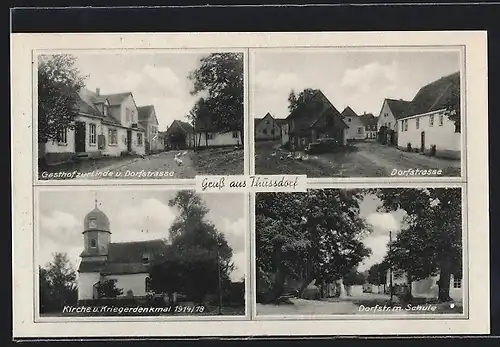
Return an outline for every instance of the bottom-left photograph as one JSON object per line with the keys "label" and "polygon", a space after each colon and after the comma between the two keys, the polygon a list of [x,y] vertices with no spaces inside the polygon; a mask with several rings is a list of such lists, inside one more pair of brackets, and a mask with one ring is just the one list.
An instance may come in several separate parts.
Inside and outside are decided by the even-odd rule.
{"label": "bottom-left photograph", "polygon": [[192,190],[167,190],[119,187],[92,190],[87,187],[78,188],[44,187],[37,191],[36,209],[35,258],[38,270],[37,284],[39,317],[136,316],[245,316],[246,276],[248,264],[246,253],[248,222],[247,194],[199,194]]}

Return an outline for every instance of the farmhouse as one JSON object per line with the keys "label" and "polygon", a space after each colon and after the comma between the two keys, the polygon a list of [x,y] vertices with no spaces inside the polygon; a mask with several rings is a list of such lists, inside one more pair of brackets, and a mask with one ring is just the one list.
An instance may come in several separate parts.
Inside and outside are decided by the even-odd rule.
{"label": "farmhouse", "polygon": [[281,128],[277,120],[268,112],[263,118],[254,118],[254,136],[256,141],[263,140],[276,140],[281,138]]}
{"label": "farmhouse", "polygon": [[[416,297],[437,298],[439,290],[438,283],[439,279],[439,275],[435,275],[418,281],[414,281],[411,283],[412,289],[411,287],[412,295]],[[452,274],[450,278],[450,292],[449,294],[452,299],[456,301],[461,301],[463,297],[463,281],[461,276],[455,275]],[[390,287],[391,275],[393,286],[402,285],[407,285],[407,277],[405,273],[397,273],[388,269],[386,279],[386,287],[388,291]]]}
{"label": "farmhouse", "polygon": [[398,126],[398,121],[403,117],[409,106],[411,102],[400,99],[399,100],[386,98],[383,103],[381,110],[378,117],[377,128],[379,131],[383,126],[386,131],[383,135],[385,136],[384,142],[388,144],[395,145],[397,144]]}
{"label": "farmhouse", "polygon": [[371,113],[365,113],[362,115],[360,115],[361,120],[365,128],[365,138],[368,139],[376,139],[377,137],[377,128],[378,118],[376,117]]}
{"label": "farmhouse", "polygon": [[83,88],[78,93],[77,105],[80,112],[74,121],[74,129],[64,129],[57,140],[39,144],[39,158],[44,160],[48,164],[56,164],[64,162],[75,157],[119,156],[123,153],[145,154],[145,129],[141,127],[138,121],[138,110],[131,92],[117,94],[101,95],[98,88],[95,93]]}
{"label": "farmhouse", "polygon": [[348,127],[339,111],[334,107],[323,93],[319,90],[304,104],[294,109],[286,119],[286,124],[283,125],[283,137],[289,140],[283,144],[289,144],[292,149],[301,149],[320,138],[336,138],[341,144],[345,145],[347,140],[347,131]]}
{"label": "farmhouse", "polygon": [[236,127],[232,129],[224,131],[217,129],[211,117],[209,116],[204,119],[197,119],[194,126],[195,132],[195,147],[215,147],[238,146],[243,144],[242,131]]}
{"label": "farmhouse", "polygon": [[362,140],[366,138],[365,131],[365,126],[362,121],[361,117],[354,112],[351,107],[347,106],[341,113],[344,121],[348,125],[347,134],[347,140]]}
{"label": "farmhouse", "polygon": [[98,288],[100,283],[109,280],[116,280],[116,287],[124,292],[117,298],[145,298],[150,291],[151,280],[149,276],[149,265],[155,257],[162,256],[165,249],[165,242],[161,240],[155,240],[136,242],[111,243],[111,235],[110,222],[105,213],[98,209],[97,206],[85,216],[83,229],[84,249],[80,256],[81,260],[78,271],[78,304],[87,304],[100,298]]}
{"label": "farmhouse", "polygon": [[160,151],[160,142],[158,134],[158,129],[159,123],[156,114],[155,109],[153,105],[147,105],[138,107],[138,117],[140,126],[145,129],[145,138],[146,140],[145,145],[145,149],[147,153],[151,152],[154,153]]}
{"label": "farmhouse", "polygon": [[460,95],[460,75],[457,71],[456,73],[443,77],[421,88],[412,101],[410,105],[404,114],[399,120],[398,133],[398,147],[402,149],[415,149],[424,153],[430,153],[440,156],[455,159],[460,159],[461,147],[461,143],[460,124],[455,124],[455,122],[449,118],[450,114],[460,112],[460,110],[450,108],[450,100]]}
{"label": "farmhouse", "polygon": [[171,149],[175,150],[184,149],[194,148],[195,142],[195,138],[194,129],[192,125],[186,122],[179,120],[174,120],[167,130],[164,135],[165,145],[166,149]]}

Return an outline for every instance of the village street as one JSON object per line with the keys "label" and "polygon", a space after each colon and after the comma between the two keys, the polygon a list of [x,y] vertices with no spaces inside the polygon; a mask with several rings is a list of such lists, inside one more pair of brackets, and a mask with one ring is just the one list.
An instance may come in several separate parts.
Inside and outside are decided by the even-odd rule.
{"label": "village street", "polygon": [[[413,310],[405,309],[406,305],[391,303],[389,295],[381,294],[363,293],[362,295],[342,298],[328,298],[321,300],[309,300],[296,298],[290,299],[290,303],[277,305],[256,303],[257,315],[321,315],[344,314],[404,314],[453,313],[462,313],[463,308],[461,303],[454,303],[450,305],[446,303],[434,304],[425,304],[425,302],[418,304],[412,304]],[[435,306],[435,311],[431,313],[428,309]],[[397,307],[397,309],[392,309],[392,307]]]}
{"label": "village street", "polygon": [[309,155],[306,161],[287,157],[288,151],[280,148],[280,143],[276,141],[255,142],[255,174],[304,174],[310,177],[381,177],[390,176],[393,170],[417,169],[428,170],[442,170],[442,176],[460,176],[460,161],[437,158],[401,151],[394,147],[385,146],[373,141],[367,142],[357,142],[351,147],[342,152]]}
{"label": "village street", "polygon": [[104,158],[95,160],[89,159],[74,163],[70,163],[47,168],[39,173],[41,179],[65,179],[69,178],[56,176],[62,172],[69,173],[78,172],[80,176],[70,178],[83,179],[178,179],[191,179],[198,175],[218,174],[223,175],[236,175],[243,174],[243,164],[244,160],[243,149],[237,149],[230,147],[205,150],[197,152],[192,150],[170,151],[150,155],[133,157]]}

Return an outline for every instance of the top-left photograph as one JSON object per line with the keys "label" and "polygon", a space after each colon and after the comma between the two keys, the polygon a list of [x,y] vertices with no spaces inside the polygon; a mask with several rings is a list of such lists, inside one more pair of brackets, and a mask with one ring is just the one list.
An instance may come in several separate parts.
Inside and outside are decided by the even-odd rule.
{"label": "top-left photograph", "polygon": [[179,51],[174,52],[129,50],[121,52],[49,53],[39,53],[34,58],[34,94],[37,111],[34,133],[35,141],[38,145],[38,180],[96,179],[193,179],[197,175],[244,175],[244,52]]}

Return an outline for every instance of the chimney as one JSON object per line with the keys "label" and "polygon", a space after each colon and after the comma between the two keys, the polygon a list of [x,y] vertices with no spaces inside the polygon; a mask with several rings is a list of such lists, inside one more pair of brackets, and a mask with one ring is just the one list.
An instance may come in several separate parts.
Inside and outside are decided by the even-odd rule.
{"label": "chimney", "polygon": [[99,96],[100,96],[100,88],[96,88],[96,95]]}

